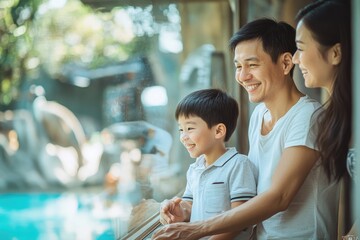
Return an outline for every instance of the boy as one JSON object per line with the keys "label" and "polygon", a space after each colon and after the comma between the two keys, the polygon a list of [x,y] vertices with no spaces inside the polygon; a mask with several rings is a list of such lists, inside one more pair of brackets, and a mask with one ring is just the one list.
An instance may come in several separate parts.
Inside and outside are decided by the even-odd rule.
{"label": "boy", "polygon": [[[161,211],[187,211],[190,219],[183,219],[177,216],[183,216],[174,212],[174,217],[171,222],[192,222],[207,219],[237,206],[250,199],[256,195],[256,184],[257,174],[256,169],[246,156],[238,153],[235,148],[226,148],[225,144],[230,138],[235,129],[239,111],[237,101],[222,91],[217,89],[206,89],[193,92],[181,100],[176,109],[175,116],[179,124],[180,140],[187,150],[192,158],[196,158],[195,163],[191,164],[187,173],[187,185],[184,193],[182,199],[178,198],[172,199],[174,205],[180,204],[181,208],[164,207],[170,204],[163,204]],[[226,234],[215,236],[224,239],[231,239],[237,235],[237,239],[248,239],[251,233],[251,227],[247,230],[240,233]]]}

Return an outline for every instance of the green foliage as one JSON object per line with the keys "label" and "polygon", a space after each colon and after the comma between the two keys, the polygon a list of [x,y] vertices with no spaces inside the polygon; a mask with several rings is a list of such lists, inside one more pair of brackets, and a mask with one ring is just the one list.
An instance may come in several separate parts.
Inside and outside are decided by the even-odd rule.
{"label": "green foliage", "polygon": [[0,106],[7,105],[18,95],[17,87],[20,83],[22,75],[25,70],[25,65],[29,57],[29,54],[32,48],[32,42],[30,37],[29,39],[29,26],[33,20],[36,11],[42,0],[2,0],[0,3]]}
{"label": "green foliage", "polygon": [[34,23],[34,30],[35,48],[46,69],[54,76],[61,71],[62,65],[71,62],[91,68],[102,66],[110,62],[117,62],[126,60],[133,51],[133,48],[129,48],[129,43],[133,40],[134,36],[131,29],[127,29],[123,24],[119,24],[114,21],[114,15],[111,13],[95,12],[78,1],[68,1],[66,5],[61,8],[53,9],[49,9],[46,13],[39,15]]}
{"label": "green foliage", "polygon": [[6,109],[19,95],[19,85],[29,77],[29,73],[37,71],[41,65],[53,78],[61,71],[63,65],[70,62],[90,68],[96,68],[112,62],[117,62],[125,60],[138,52],[146,52],[144,41],[148,41],[149,36],[135,36],[132,27],[132,20],[123,9],[117,8],[110,12],[96,12],[88,6],[84,6],[79,0],[58,1],[54,0],[0,0],[0,109]]}

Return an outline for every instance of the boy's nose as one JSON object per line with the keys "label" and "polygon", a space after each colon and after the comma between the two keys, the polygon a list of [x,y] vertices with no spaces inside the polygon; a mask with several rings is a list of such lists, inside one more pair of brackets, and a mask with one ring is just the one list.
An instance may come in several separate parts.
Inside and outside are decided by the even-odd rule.
{"label": "boy's nose", "polygon": [[183,142],[187,140],[188,139],[188,135],[186,133],[182,133],[180,136],[180,141]]}

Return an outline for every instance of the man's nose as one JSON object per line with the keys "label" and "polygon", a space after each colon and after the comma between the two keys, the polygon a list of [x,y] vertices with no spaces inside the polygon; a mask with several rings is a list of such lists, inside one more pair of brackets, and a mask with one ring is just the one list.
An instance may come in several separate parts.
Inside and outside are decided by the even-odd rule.
{"label": "man's nose", "polygon": [[248,69],[244,69],[244,67],[238,74],[236,79],[238,83],[242,84],[242,83],[247,81],[251,79],[252,77],[252,76],[249,70]]}

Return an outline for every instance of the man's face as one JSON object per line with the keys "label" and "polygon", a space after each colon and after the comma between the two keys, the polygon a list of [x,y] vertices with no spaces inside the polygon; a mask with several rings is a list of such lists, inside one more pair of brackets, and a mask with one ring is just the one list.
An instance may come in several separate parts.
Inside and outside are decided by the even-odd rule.
{"label": "man's face", "polygon": [[280,63],[273,63],[270,56],[263,49],[261,40],[255,39],[241,42],[236,46],[234,53],[234,61],[236,69],[235,77],[237,82],[246,89],[249,95],[249,100],[254,103],[271,101],[276,95],[277,89],[281,87],[284,76],[283,68]]}

